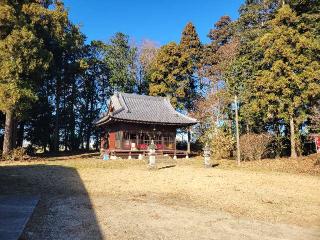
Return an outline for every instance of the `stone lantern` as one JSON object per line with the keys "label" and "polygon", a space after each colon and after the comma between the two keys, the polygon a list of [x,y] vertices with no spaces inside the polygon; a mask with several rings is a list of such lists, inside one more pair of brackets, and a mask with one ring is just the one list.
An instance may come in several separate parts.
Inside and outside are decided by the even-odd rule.
{"label": "stone lantern", "polygon": [[203,149],[204,163],[205,168],[206,167],[212,167],[211,160],[211,151],[209,146],[208,145],[207,143]]}
{"label": "stone lantern", "polygon": [[154,140],[151,140],[151,144],[148,146],[149,154],[149,166],[151,167],[155,167],[156,163],[155,153],[156,149],[156,145],[154,144]]}

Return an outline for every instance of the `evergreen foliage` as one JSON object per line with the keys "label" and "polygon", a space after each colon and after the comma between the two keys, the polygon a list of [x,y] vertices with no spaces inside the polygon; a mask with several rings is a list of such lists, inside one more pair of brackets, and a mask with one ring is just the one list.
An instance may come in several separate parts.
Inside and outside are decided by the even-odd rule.
{"label": "evergreen foliage", "polygon": [[136,64],[137,52],[137,48],[129,45],[129,36],[122,33],[116,33],[114,37],[111,38],[110,43],[106,45],[106,56],[105,61],[109,70],[109,84],[113,91],[122,91],[130,93],[134,92],[136,90],[135,87],[137,80],[136,70],[137,68]]}
{"label": "evergreen foliage", "polygon": [[106,111],[109,97],[116,91],[120,91],[169,97],[173,105],[181,111],[190,111],[200,122],[197,130],[200,138],[210,142],[212,148],[218,147],[217,156],[224,157],[232,152],[235,129],[233,100],[236,95],[239,100],[240,134],[259,134],[267,133],[273,135],[272,147],[277,157],[290,153],[294,158],[301,150],[309,132],[319,133],[320,65],[320,0],[246,0],[239,10],[239,18],[234,21],[228,16],[222,16],[209,32],[208,37],[210,41],[206,44],[201,43],[195,27],[191,21],[185,25],[179,43],[171,42],[159,48],[156,44],[150,41],[145,41],[138,47],[133,44],[128,35],[118,32],[107,42],[98,41],[86,42],[86,37],[78,26],[72,23],[62,1],[40,0],[12,1],[0,1],[0,145],[3,141],[3,155],[7,154],[14,148],[22,145],[23,140],[29,141],[32,148],[42,149],[44,151],[58,151],[63,149],[67,151],[88,150],[99,145],[99,132],[92,123],[101,113]]}
{"label": "evergreen foliage", "polygon": [[166,96],[170,97],[171,102],[175,107],[179,109],[183,109],[187,107],[188,99],[188,92],[190,84],[190,79],[189,77],[192,72],[192,64],[188,57],[190,57],[186,53],[182,51],[180,46],[173,42],[160,48],[158,53],[152,66],[152,70],[153,69],[150,81],[149,88],[150,95]]}

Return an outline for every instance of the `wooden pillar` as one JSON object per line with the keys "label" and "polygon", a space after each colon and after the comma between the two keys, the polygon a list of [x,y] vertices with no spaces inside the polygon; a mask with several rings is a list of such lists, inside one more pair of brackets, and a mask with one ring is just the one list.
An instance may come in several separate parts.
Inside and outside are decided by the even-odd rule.
{"label": "wooden pillar", "polygon": [[161,136],[161,141],[162,149],[160,150],[164,150],[165,146],[164,143],[164,139],[163,132]]}
{"label": "wooden pillar", "polygon": [[190,154],[191,150],[190,144],[191,140],[191,128],[189,125],[187,132],[188,130],[187,135],[188,135],[187,142],[187,154]]}
{"label": "wooden pillar", "polygon": [[136,148],[138,148],[139,142],[139,134],[140,133],[136,132]]}
{"label": "wooden pillar", "polygon": [[123,135],[124,135],[123,131],[119,131],[119,138],[120,144],[119,145],[119,149],[123,149],[124,144],[123,143]]}
{"label": "wooden pillar", "polygon": [[317,154],[318,153],[320,153],[320,135],[318,136],[314,136],[314,140]]}
{"label": "wooden pillar", "polygon": [[175,130],[174,141],[174,159],[177,159],[176,150],[176,132]]}
{"label": "wooden pillar", "polygon": [[105,137],[105,133],[103,132],[100,139],[100,153],[102,154],[103,153],[105,149],[104,148],[106,141]]}

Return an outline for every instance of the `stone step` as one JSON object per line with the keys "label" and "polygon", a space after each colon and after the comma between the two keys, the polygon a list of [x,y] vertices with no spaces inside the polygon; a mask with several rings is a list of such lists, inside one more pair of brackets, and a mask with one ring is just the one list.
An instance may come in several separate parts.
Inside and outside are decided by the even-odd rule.
{"label": "stone step", "polygon": [[29,195],[0,195],[0,239],[7,240],[18,240],[23,231],[33,211],[39,200],[39,196]]}

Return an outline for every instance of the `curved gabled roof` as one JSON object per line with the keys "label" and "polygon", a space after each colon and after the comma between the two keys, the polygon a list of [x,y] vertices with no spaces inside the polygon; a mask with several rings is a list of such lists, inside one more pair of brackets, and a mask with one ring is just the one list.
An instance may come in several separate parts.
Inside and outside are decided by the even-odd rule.
{"label": "curved gabled roof", "polygon": [[150,96],[133,94],[121,93],[116,93],[111,97],[110,102],[109,111],[107,114],[96,121],[96,125],[102,125],[107,123],[113,120],[116,121],[137,122],[144,123],[163,124],[172,125],[187,126],[196,124],[197,120],[190,117],[184,115],[176,111],[172,106],[167,98],[155,96]]}

